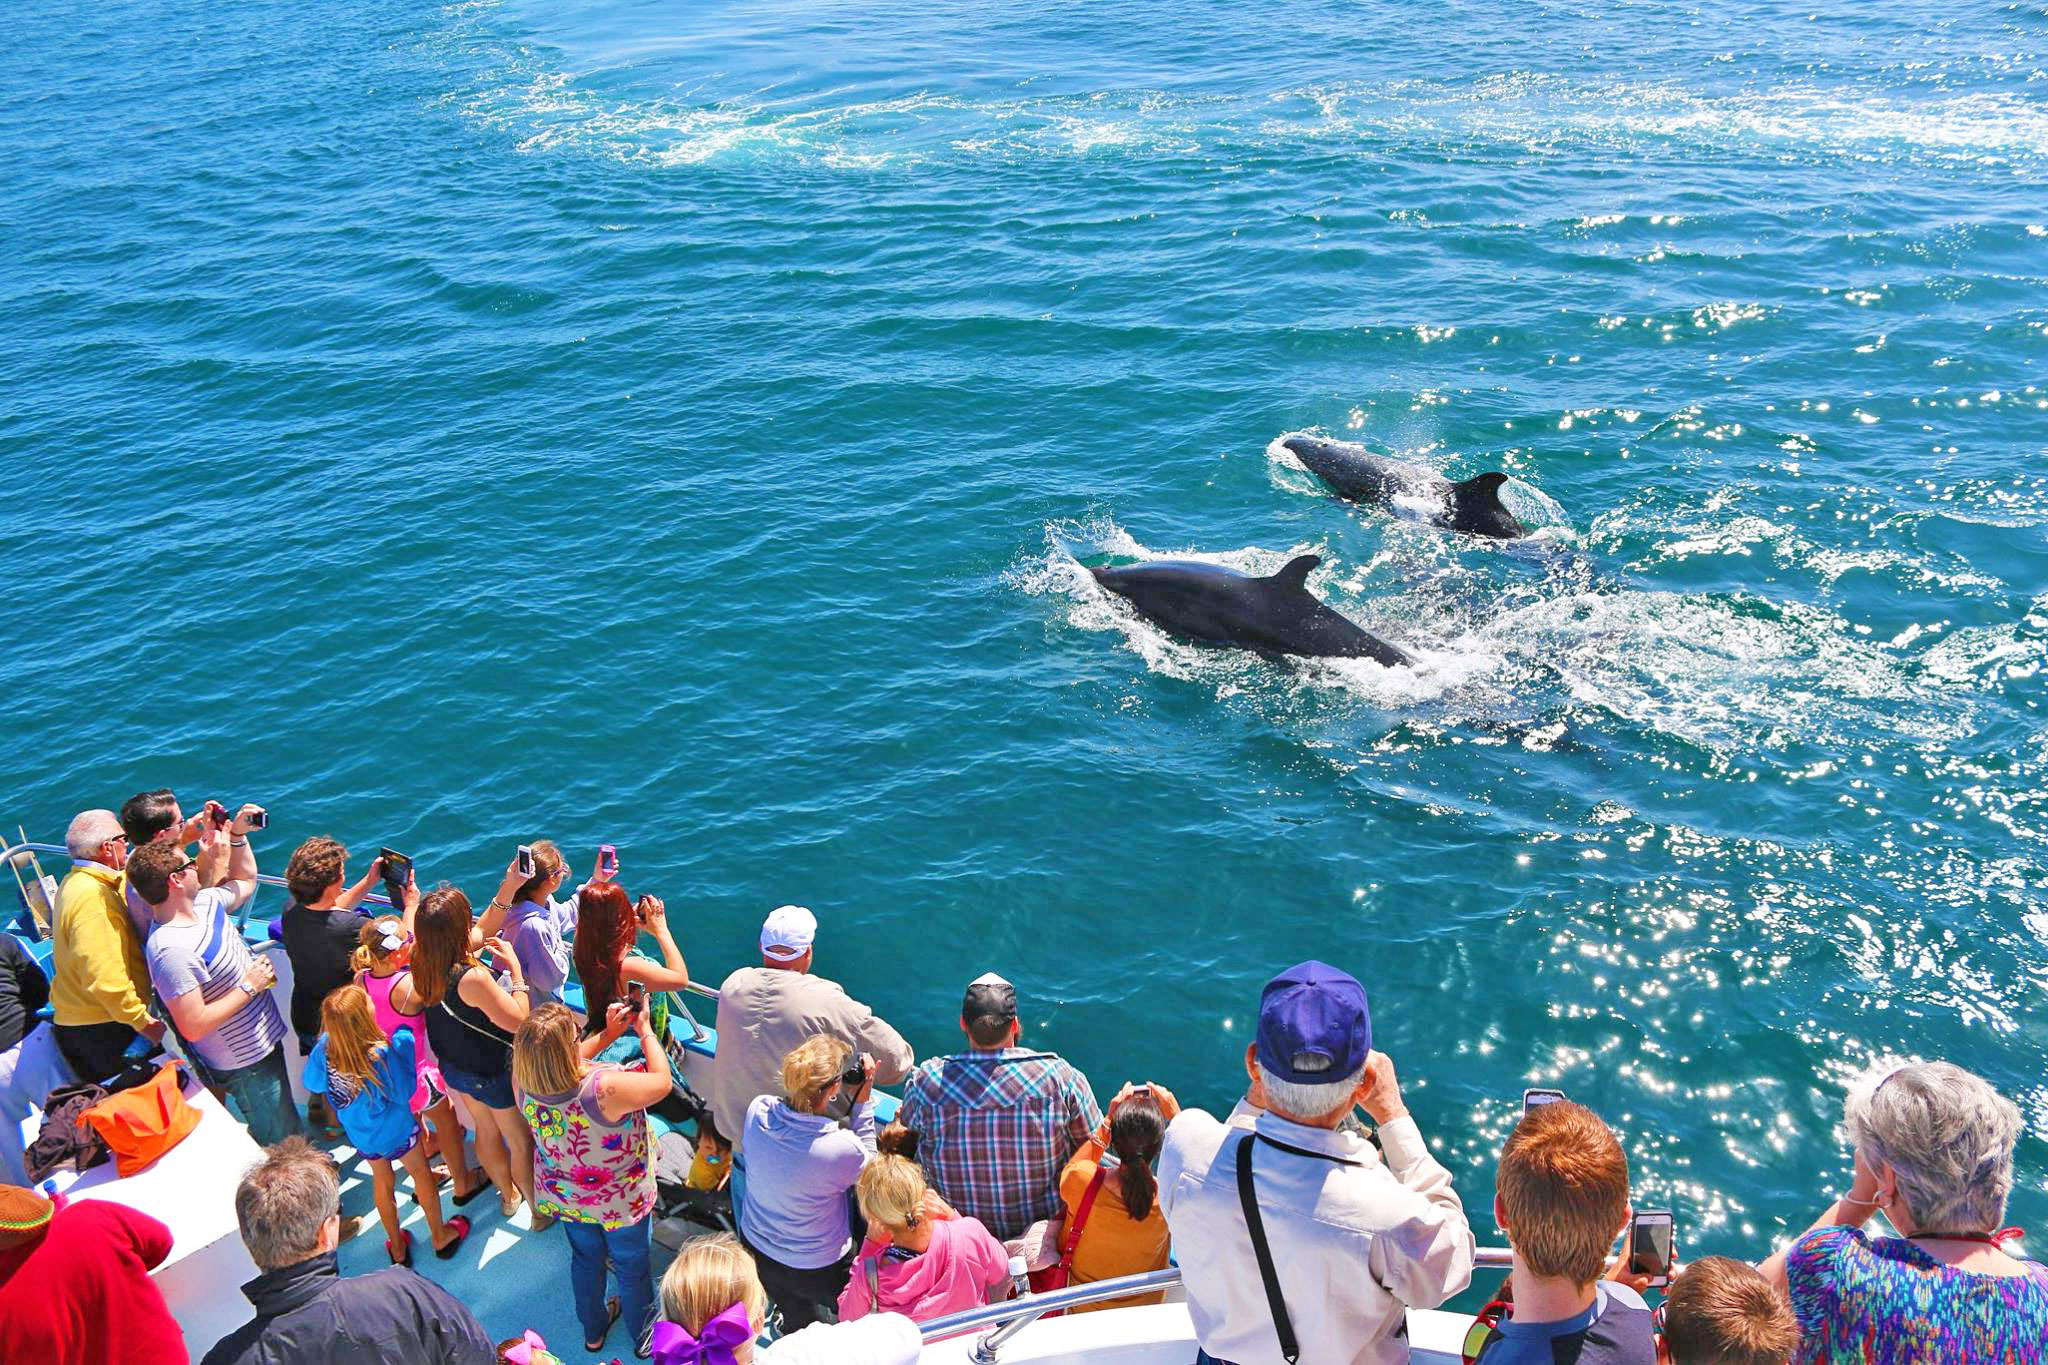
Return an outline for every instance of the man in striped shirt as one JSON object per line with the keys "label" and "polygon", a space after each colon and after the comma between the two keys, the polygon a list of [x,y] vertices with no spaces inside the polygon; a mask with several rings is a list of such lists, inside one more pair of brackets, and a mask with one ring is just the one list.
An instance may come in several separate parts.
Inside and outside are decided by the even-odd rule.
{"label": "man in striped shirt", "polygon": [[960,1020],[970,1051],[925,1061],[906,1082],[900,1120],[921,1134],[920,1155],[937,1189],[961,1214],[977,1218],[1001,1240],[1016,1239],[1033,1223],[1060,1212],[1059,1176],[1102,1119],[1088,1079],[1058,1055],[1021,1048],[1015,986],[990,972],[968,986]]}
{"label": "man in striped shirt", "polygon": [[284,1048],[285,1023],[270,991],[277,974],[267,958],[255,958],[231,917],[255,892],[257,867],[249,836],[258,807],[244,805],[230,824],[227,878],[217,886],[201,888],[195,862],[178,842],[156,841],[134,849],[126,866],[129,883],[151,908],[155,923],[145,950],[150,977],[190,1055],[237,1104],[253,1138],[266,1147],[300,1130],[300,1118],[291,1096]]}

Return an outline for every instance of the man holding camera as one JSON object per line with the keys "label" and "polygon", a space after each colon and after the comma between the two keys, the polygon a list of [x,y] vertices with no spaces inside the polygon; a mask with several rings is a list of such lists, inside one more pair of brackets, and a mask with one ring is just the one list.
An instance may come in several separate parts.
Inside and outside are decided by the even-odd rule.
{"label": "man holding camera", "polygon": [[[1430,1154],[1401,1097],[1390,1058],[1373,1050],[1365,990],[1355,977],[1311,960],[1273,978],[1262,992],[1256,1039],[1245,1055],[1251,1089],[1226,1121],[1187,1108],[1169,1125],[1158,1171],[1159,1189],[1204,1361],[1259,1365],[1297,1359],[1340,1365],[1407,1362],[1406,1309],[1435,1307],[1470,1284],[1475,1240],[1448,1172]],[[1361,1107],[1377,1122],[1380,1148],[1344,1124]]]}
{"label": "man holding camera", "polygon": [[256,889],[257,865],[248,835],[264,821],[259,807],[244,805],[228,825],[229,855],[225,879],[218,887],[200,887],[196,863],[177,841],[155,841],[135,849],[126,861],[129,883],[151,908],[155,924],[145,951],[150,977],[191,1057],[235,1100],[254,1139],[267,1146],[300,1131],[300,1118],[291,1096],[283,1039],[286,1025],[269,991],[278,978],[269,960],[253,955],[230,914],[248,902]]}

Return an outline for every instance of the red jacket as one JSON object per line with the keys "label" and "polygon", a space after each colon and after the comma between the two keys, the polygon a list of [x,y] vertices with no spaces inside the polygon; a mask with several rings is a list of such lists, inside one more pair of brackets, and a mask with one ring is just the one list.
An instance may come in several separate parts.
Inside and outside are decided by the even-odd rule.
{"label": "red jacket", "polygon": [[47,1233],[38,1241],[0,1254],[0,1360],[50,1365],[99,1365],[103,1362],[190,1365],[182,1334],[148,1272],[170,1254],[174,1238],[164,1223],[111,1201],[87,1200],[68,1204],[53,1216]]}

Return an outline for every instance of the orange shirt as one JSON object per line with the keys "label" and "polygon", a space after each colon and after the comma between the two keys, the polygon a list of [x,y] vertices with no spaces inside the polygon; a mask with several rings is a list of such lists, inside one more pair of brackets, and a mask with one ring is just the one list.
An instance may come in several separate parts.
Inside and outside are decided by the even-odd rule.
{"label": "orange shirt", "polygon": [[[1169,1232],[1163,1211],[1156,1196],[1145,1220],[1134,1220],[1123,1200],[1119,1172],[1112,1167],[1106,1175],[1083,1227],[1068,1282],[1075,1285],[1166,1268],[1168,1263]],[[1099,1166],[1108,1140],[1106,1119],[1061,1172],[1060,1191],[1069,1230],[1090,1182]],[[1076,1308],[1074,1312],[1162,1303],[1164,1291]]]}

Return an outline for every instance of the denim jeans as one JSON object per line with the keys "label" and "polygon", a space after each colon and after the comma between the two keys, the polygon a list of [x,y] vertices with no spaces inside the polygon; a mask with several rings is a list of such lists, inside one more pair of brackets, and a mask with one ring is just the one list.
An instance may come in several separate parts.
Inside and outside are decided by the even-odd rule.
{"label": "denim jeans", "polygon": [[651,1271],[651,1238],[652,1216],[620,1229],[607,1229],[599,1224],[560,1219],[571,1250],[571,1287],[577,1314],[586,1342],[599,1341],[606,1331],[606,1263],[609,1256],[612,1275],[616,1278],[622,1307],[621,1320],[630,1330],[635,1347],[650,1329],[654,1311]]}
{"label": "denim jeans", "polygon": [[303,1130],[301,1120],[291,1094],[285,1051],[281,1044],[262,1060],[240,1069],[225,1070],[209,1067],[206,1072],[235,1102],[253,1139],[261,1146],[269,1146]]}

